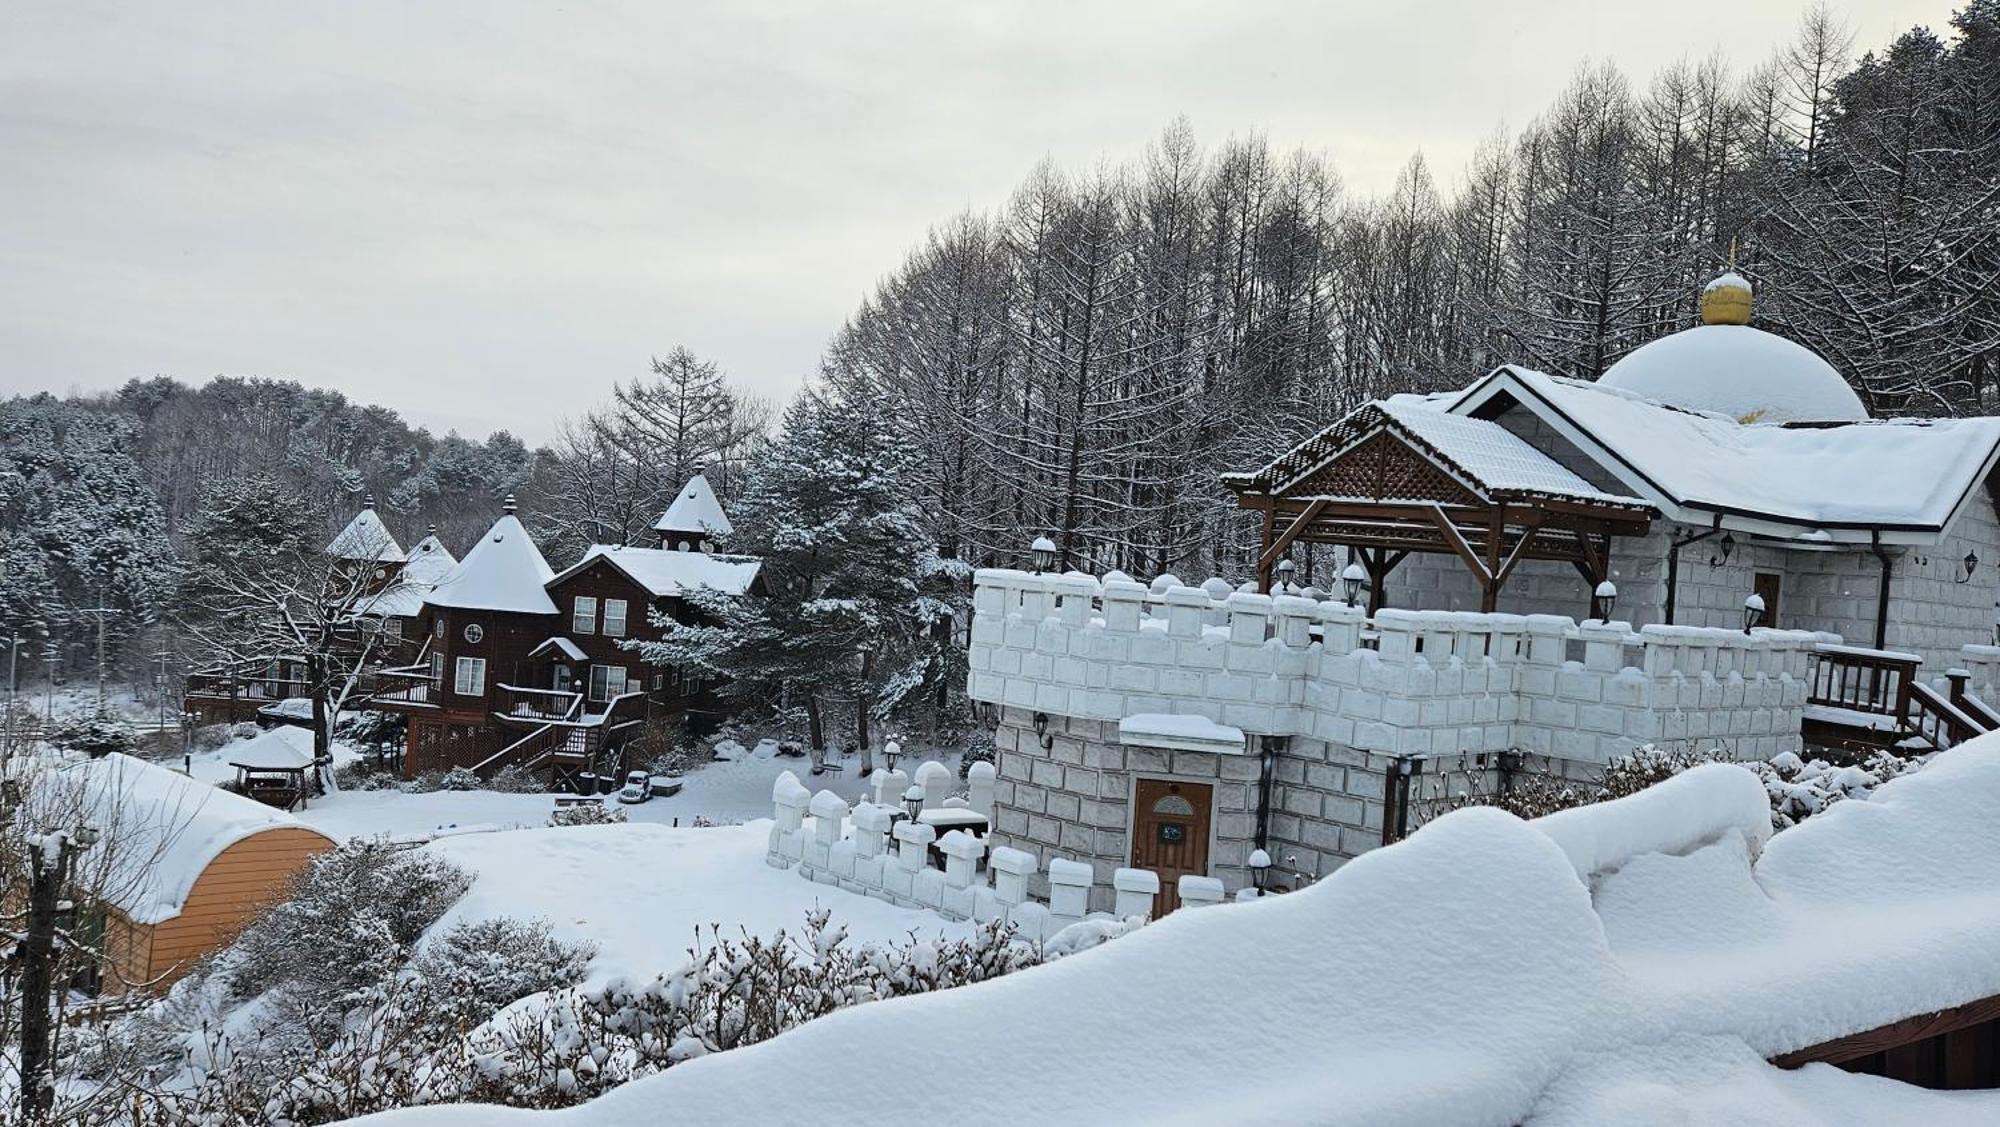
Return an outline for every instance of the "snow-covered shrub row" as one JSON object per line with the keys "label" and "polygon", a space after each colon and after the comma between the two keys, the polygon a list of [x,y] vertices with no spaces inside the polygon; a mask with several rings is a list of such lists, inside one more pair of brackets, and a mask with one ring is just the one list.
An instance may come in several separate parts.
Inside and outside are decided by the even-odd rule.
{"label": "snow-covered shrub row", "polygon": [[532,994],[576,986],[596,952],[595,945],[556,939],[545,921],[524,921],[504,918],[459,922],[426,943],[409,969],[428,986],[439,1015],[465,1031],[479,1026],[508,1005]]}
{"label": "snow-covered shrub row", "polygon": [[130,752],[138,741],[137,733],[130,722],[110,712],[72,714],[59,717],[46,733],[46,739],[58,749],[85,754],[98,759],[113,752]]}
{"label": "snow-covered shrub row", "polygon": [[509,764],[498,771],[484,784],[487,790],[504,793],[542,793],[548,790],[546,783],[518,764]]}
{"label": "snow-covered shrub row", "polygon": [[629,819],[623,809],[606,805],[600,802],[590,801],[557,807],[551,814],[548,823],[551,827],[581,826],[625,823]]}
{"label": "snow-covered shrub row", "polygon": [[439,790],[462,792],[486,789],[485,783],[475,771],[466,766],[455,766],[445,773],[439,781]]}
{"label": "snow-covered shrub row", "polygon": [[1646,745],[1607,763],[1597,783],[1581,782],[1542,772],[1518,772],[1499,792],[1481,792],[1475,779],[1436,805],[1432,817],[1468,805],[1494,805],[1526,819],[1628,796],[1705,763],[1728,763],[1756,773],[1770,797],[1773,829],[1784,830],[1844,799],[1865,798],[1884,782],[1920,768],[1929,757],[1906,758],[1880,750],[1855,765],[1836,765],[1819,758],[1807,760],[1787,751],[1767,761],[1736,762],[1722,749],[1680,745],[1665,747]]}

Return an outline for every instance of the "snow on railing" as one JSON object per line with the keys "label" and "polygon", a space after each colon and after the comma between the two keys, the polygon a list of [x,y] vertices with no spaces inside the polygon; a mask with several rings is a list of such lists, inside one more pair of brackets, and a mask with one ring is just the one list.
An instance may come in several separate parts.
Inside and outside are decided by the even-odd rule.
{"label": "snow on railing", "polygon": [[[1157,872],[1121,867],[1112,874],[1112,913],[1087,911],[1096,871],[1088,863],[1052,856],[1046,868],[1047,899],[1036,900],[1029,889],[1039,869],[1034,854],[1003,846],[990,848],[987,840],[964,829],[948,829],[940,836],[937,825],[909,818],[898,801],[910,779],[903,771],[878,769],[868,778],[874,797],[851,806],[830,789],[813,793],[790,771],[782,772],[772,787],[775,818],[766,859],[775,868],[794,868],[802,877],[908,907],[930,909],[951,920],[1008,921],[1029,941],[1049,941],[1066,927],[1088,920],[1114,922],[1150,917],[1160,886]],[[925,814],[962,809],[991,821],[996,777],[991,763],[974,763],[968,773],[968,796],[950,799],[951,771],[933,760],[916,768],[916,786],[923,789]],[[1187,876],[1176,890],[1183,908],[1222,902],[1220,882]],[[941,867],[932,864],[933,849],[944,858]]]}
{"label": "snow on railing", "polygon": [[1231,590],[1226,583],[1143,585],[1125,578],[985,569],[976,574],[970,656],[970,694],[975,700],[1082,719],[1113,720],[1140,713],[1193,713],[1252,733],[1319,737],[1377,753],[1424,754],[1518,749],[1595,761],[1623,753],[1640,742],[1685,738],[1735,740],[1749,757],[1796,749],[1810,649],[1829,636],[1802,631],[1718,629],[1575,621],[1563,616],[1385,609],[1372,618],[1342,602]]}

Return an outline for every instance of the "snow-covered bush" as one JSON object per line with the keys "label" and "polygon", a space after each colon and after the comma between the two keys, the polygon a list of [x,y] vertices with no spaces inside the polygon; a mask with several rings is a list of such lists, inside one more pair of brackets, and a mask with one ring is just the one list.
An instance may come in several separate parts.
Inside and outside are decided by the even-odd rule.
{"label": "snow-covered bush", "polygon": [[334,776],[337,788],[346,791],[364,791],[398,789],[403,783],[397,773],[384,767],[377,761],[369,757],[363,757],[343,764],[335,769]]}
{"label": "snow-covered bush", "polygon": [[1805,760],[1789,752],[1749,766],[1762,778],[1772,803],[1774,829],[1785,829],[1841,800],[1868,797],[1876,787],[1898,776],[1920,769],[1929,757],[1904,759],[1886,751],[1875,751],[1859,763],[1840,767],[1821,759]]}
{"label": "snow-covered bush", "polygon": [[219,749],[231,740],[231,726],[227,724],[210,724],[197,727],[190,735],[190,745],[193,750],[203,752]]}
{"label": "snow-covered bush", "polygon": [[411,968],[433,993],[439,1013],[463,1029],[472,1029],[521,997],[577,985],[595,954],[595,945],[563,941],[554,937],[547,922],[499,918],[458,923],[426,943]]}
{"label": "snow-covered bush", "polygon": [[[485,784],[486,788],[493,791],[507,793],[542,793],[548,789],[544,781],[518,765],[510,764],[496,772]],[[447,785],[446,789],[453,789]]]}
{"label": "snow-covered bush", "polygon": [[599,825],[624,823],[628,820],[625,810],[598,802],[582,802],[557,807],[551,814],[548,824],[553,827]]}
{"label": "snow-covered bush", "polygon": [[446,791],[456,791],[461,792],[485,789],[486,784],[475,771],[468,767],[457,766],[444,773],[439,782],[439,789]]}
{"label": "snow-covered bush", "polygon": [[403,784],[401,789],[409,793],[431,793],[441,790],[445,774],[441,771],[432,770],[419,773]]}
{"label": "snow-covered bush", "polygon": [[114,752],[130,752],[137,744],[137,733],[129,722],[110,712],[72,714],[59,717],[46,734],[48,741],[60,749],[99,758]]}
{"label": "snow-covered bush", "polygon": [[395,713],[372,710],[342,712],[334,727],[335,737],[353,746],[382,749],[402,747],[406,743],[408,718]]}
{"label": "snow-covered bush", "polygon": [[291,896],[249,925],[232,949],[230,961],[217,965],[229,976],[230,995],[240,999],[262,994],[271,1005],[291,1015],[316,1044],[337,1032],[355,996],[392,976],[409,961],[418,938],[471,886],[468,873],[424,851],[397,850],[376,842],[351,842],[314,858],[296,879]]}

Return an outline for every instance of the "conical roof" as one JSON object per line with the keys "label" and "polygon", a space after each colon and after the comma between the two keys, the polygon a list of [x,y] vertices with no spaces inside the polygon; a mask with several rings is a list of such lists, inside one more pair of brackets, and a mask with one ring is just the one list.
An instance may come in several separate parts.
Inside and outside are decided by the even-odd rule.
{"label": "conical roof", "polygon": [[684,532],[708,536],[725,535],[732,531],[732,527],[714,492],[701,473],[693,476],[652,528],[659,533]]}
{"label": "conical roof", "polygon": [[383,523],[370,500],[353,518],[328,546],[328,554],[338,559],[395,563],[402,563],[405,559],[404,551]]}
{"label": "conical roof", "polygon": [[416,544],[410,551],[403,570],[403,580],[408,583],[431,585],[441,582],[459,563],[433,532]]}
{"label": "conical roof", "polygon": [[425,597],[426,604],[446,608],[554,615],[558,609],[543,588],[554,573],[511,508],[493,524],[458,566]]}

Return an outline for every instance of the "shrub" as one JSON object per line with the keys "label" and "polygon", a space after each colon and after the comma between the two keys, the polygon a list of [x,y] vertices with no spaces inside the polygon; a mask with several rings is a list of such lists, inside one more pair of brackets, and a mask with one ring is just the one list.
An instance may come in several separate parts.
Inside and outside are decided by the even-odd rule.
{"label": "shrub", "polygon": [[497,772],[485,784],[487,788],[493,791],[507,793],[541,793],[547,790],[547,785],[533,774],[518,765],[510,764]]}
{"label": "shrub", "polygon": [[548,824],[553,827],[616,824],[628,822],[626,812],[622,809],[594,801],[557,806],[551,814]]}
{"label": "shrub", "polygon": [[433,770],[420,773],[402,784],[402,789],[409,793],[432,793],[441,789],[445,776],[444,772]]}
{"label": "shrub", "polygon": [[342,790],[371,791],[400,788],[402,781],[394,771],[386,769],[377,761],[368,756],[348,762],[336,768],[334,774],[336,786]]}
{"label": "shrub", "polygon": [[137,745],[137,735],[132,725],[121,717],[107,711],[87,714],[74,714],[58,718],[47,734],[48,741],[60,749],[99,758],[114,752],[129,752]]}
{"label": "shrub", "polygon": [[214,751],[231,740],[231,727],[226,724],[211,724],[197,727],[190,736],[190,747],[196,751]]}
{"label": "shrub", "polygon": [[440,780],[439,789],[449,791],[469,791],[485,789],[485,783],[475,771],[468,767],[457,766],[444,773]]}
{"label": "shrub", "polygon": [[555,989],[576,986],[597,950],[593,944],[563,941],[554,937],[547,922],[499,918],[456,924],[424,945],[411,970],[426,982],[441,1016],[464,1030],[478,1026],[506,1006],[522,998]]}
{"label": "shrub", "polygon": [[372,710],[360,710],[342,713],[334,727],[334,735],[350,745],[378,749],[400,747],[404,745],[407,735],[407,718],[398,714]]}

